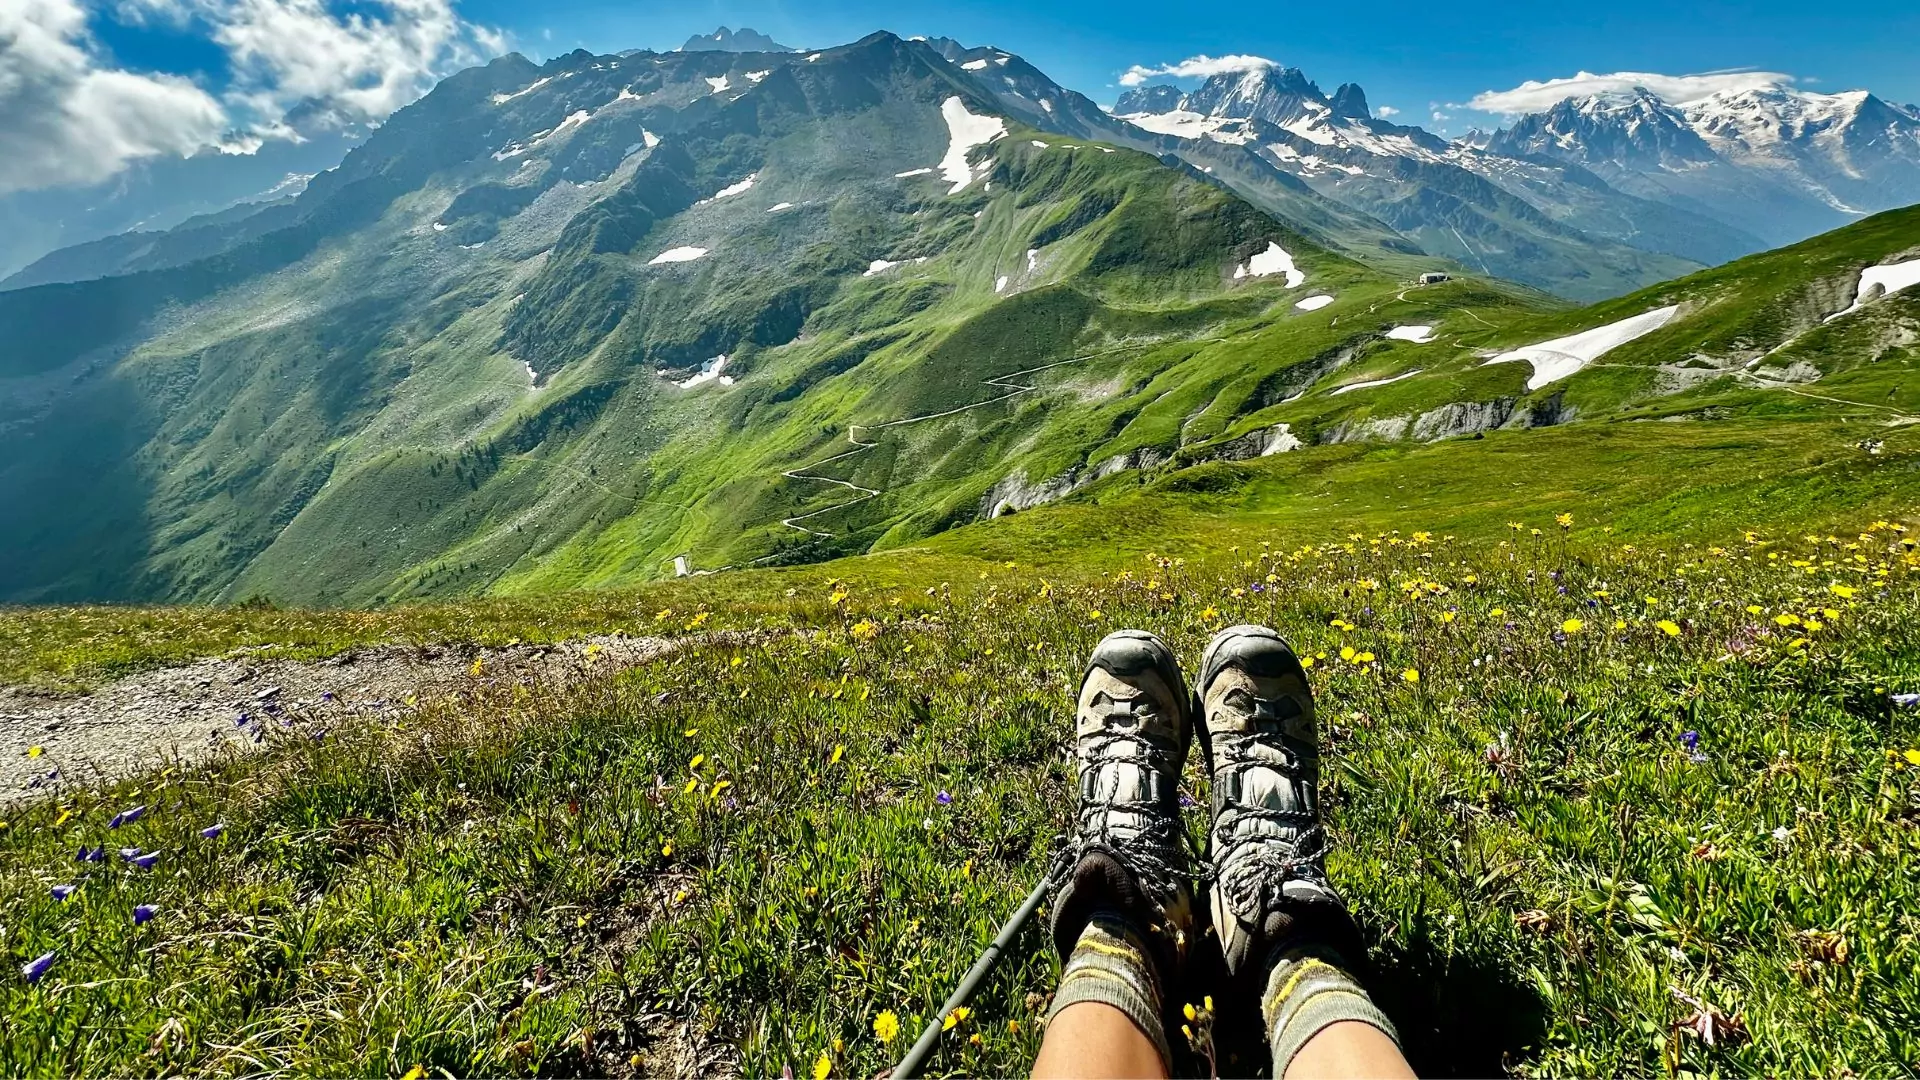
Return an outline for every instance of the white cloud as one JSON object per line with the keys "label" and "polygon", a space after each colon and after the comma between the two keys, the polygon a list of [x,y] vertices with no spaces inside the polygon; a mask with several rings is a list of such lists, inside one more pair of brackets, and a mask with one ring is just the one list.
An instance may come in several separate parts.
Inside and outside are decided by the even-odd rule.
{"label": "white cloud", "polygon": [[1530,80],[1510,90],[1481,92],[1468,103],[1468,107],[1485,112],[1513,115],[1544,110],[1568,98],[1644,88],[1671,104],[1684,105],[1720,92],[1772,88],[1794,83],[1793,75],[1761,71],[1726,71],[1677,76],[1638,72],[1621,72],[1601,75],[1582,71],[1572,77],[1538,81]]}
{"label": "white cloud", "polygon": [[1374,109],[1375,114],[1382,118],[1388,118],[1400,114],[1401,110],[1391,106],[1382,105]]}
{"label": "white cloud", "polygon": [[380,119],[420,96],[447,73],[479,62],[503,44],[499,34],[468,24],[454,12],[453,0],[376,0],[349,14],[338,15],[321,0],[185,0],[198,6],[196,13],[210,25],[212,39],[227,50],[235,73],[228,99],[261,118],[276,119],[293,105],[316,101],[349,122]]}
{"label": "white cloud", "polygon": [[1275,62],[1261,57],[1248,55],[1230,55],[1217,58],[1199,55],[1178,63],[1151,68],[1135,64],[1118,79],[1122,86],[1137,87],[1154,77],[1193,78],[1205,78],[1224,73],[1241,73],[1272,68],[1278,66]]}
{"label": "white cloud", "polygon": [[92,183],[107,179],[133,160],[167,154],[189,155],[204,148],[251,154],[267,139],[300,137],[285,121],[289,110],[304,105],[335,121],[374,124],[427,91],[440,77],[506,50],[504,35],[460,19],[451,0],[329,0],[116,0],[107,11],[123,23],[204,35],[227,52],[231,79],[218,95],[177,74],[130,72],[116,67],[88,34],[85,0],[0,0],[0,192]]}
{"label": "white cloud", "polygon": [[0,3],[0,193],[41,187],[94,183],[115,174],[131,160],[162,154],[188,154],[217,141],[229,122],[219,102],[188,80],[176,76],[139,74],[107,66],[93,47],[86,30],[86,13],[76,0],[6,0]]}

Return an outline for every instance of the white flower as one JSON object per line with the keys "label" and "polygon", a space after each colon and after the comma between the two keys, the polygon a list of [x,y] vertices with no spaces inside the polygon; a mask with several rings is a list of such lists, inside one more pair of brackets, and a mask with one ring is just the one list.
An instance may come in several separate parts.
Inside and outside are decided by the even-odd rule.
{"label": "white flower", "polygon": [[1785,826],[1780,826],[1773,830],[1771,834],[1775,840],[1784,843],[1790,840],[1792,834],[1792,830]]}

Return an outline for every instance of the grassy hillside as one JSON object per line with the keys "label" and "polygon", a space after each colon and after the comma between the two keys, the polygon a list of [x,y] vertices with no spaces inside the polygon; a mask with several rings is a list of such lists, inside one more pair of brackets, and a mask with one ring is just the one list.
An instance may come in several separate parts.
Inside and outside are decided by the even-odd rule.
{"label": "grassy hillside", "polygon": [[[1536,512],[1500,539],[1452,540],[1413,513],[1396,530],[1308,544],[1291,531],[1223,519],[1208,550],[1174,539],[1079,582],[1016,565],[872,557],[820,570],[734,575],[666,588],[749,591],[551,598],[536,622],[555,632],[635,623],[693,639],[671,659],[564,693],[476,678],[465,703],[315,738],[295,720],[263,753],[203,770],[170,771],[8,812],[0,843],[6,950],[20,963],[53,952],[45,978],[4,982],[7,1068],[19,1072],[298,1071],[649,1074],[691,1067],[871,1075],[904,1049],[873,1034],[882,1010],[913,1032],[1039,872],[1072,811],[1066,716],[1083,653],[1109,628],[1137,624],[1167,633],[1188,660],[1211,629],[1244,619],[1272,622],[1315,659],[1336,848],[1330,869],[1359,912],[1379,973],[1375,989],[1423,1074],[1896,1073],[1913,1058],[1920,872],[1920,725],[1889,696],[1920,685],[1920,595],[1910,531],[1864,518],[1830,536],[1761,531],[1694,545],[1628,541],[1580,513],[1565,527]],[[1031,931],[935,1060],[940,1073],[1017,1073],[1032,1059],[1055,961]],[[75,848],[101,843],[160,851],[157,869],[74,863]],[[233,622],[358,634],[347,615],[232,614]],[[142,615],[67,612],[59,625],[129,626]],[[228,616],[175,614],[217,637]],[[117,830],[106,819],[137,803],[148,812]],[[133,925],[133,904],[157,905],[152,922]],[[1205,780],[1189,766],[1189,792],[1205,804]]]}

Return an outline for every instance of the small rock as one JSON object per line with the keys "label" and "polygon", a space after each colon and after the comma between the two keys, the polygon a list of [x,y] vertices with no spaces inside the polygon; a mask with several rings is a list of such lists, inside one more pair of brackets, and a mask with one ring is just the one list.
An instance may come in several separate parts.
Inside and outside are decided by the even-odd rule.
{"label": "small rock", "polygon": [[278,696],[281,692],[281,687],[277,685],[266,688],[255,694],[255,700],[264,702]]}

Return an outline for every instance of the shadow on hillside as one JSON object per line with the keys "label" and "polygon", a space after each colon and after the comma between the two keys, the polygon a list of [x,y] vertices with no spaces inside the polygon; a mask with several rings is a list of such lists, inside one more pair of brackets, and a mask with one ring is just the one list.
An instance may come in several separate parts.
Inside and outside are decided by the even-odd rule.
{"label": "shadow on hillside", "polygon": [[1537,991],[1497,957],[1476,953],[1448,955],[1425,937],[1389,945],[1378,955],[1370,989],[1379,1005],[1396,1024],[1411,1065],[1421,1077],[1508,1075],[1545,1031],[1546,1008]]}

